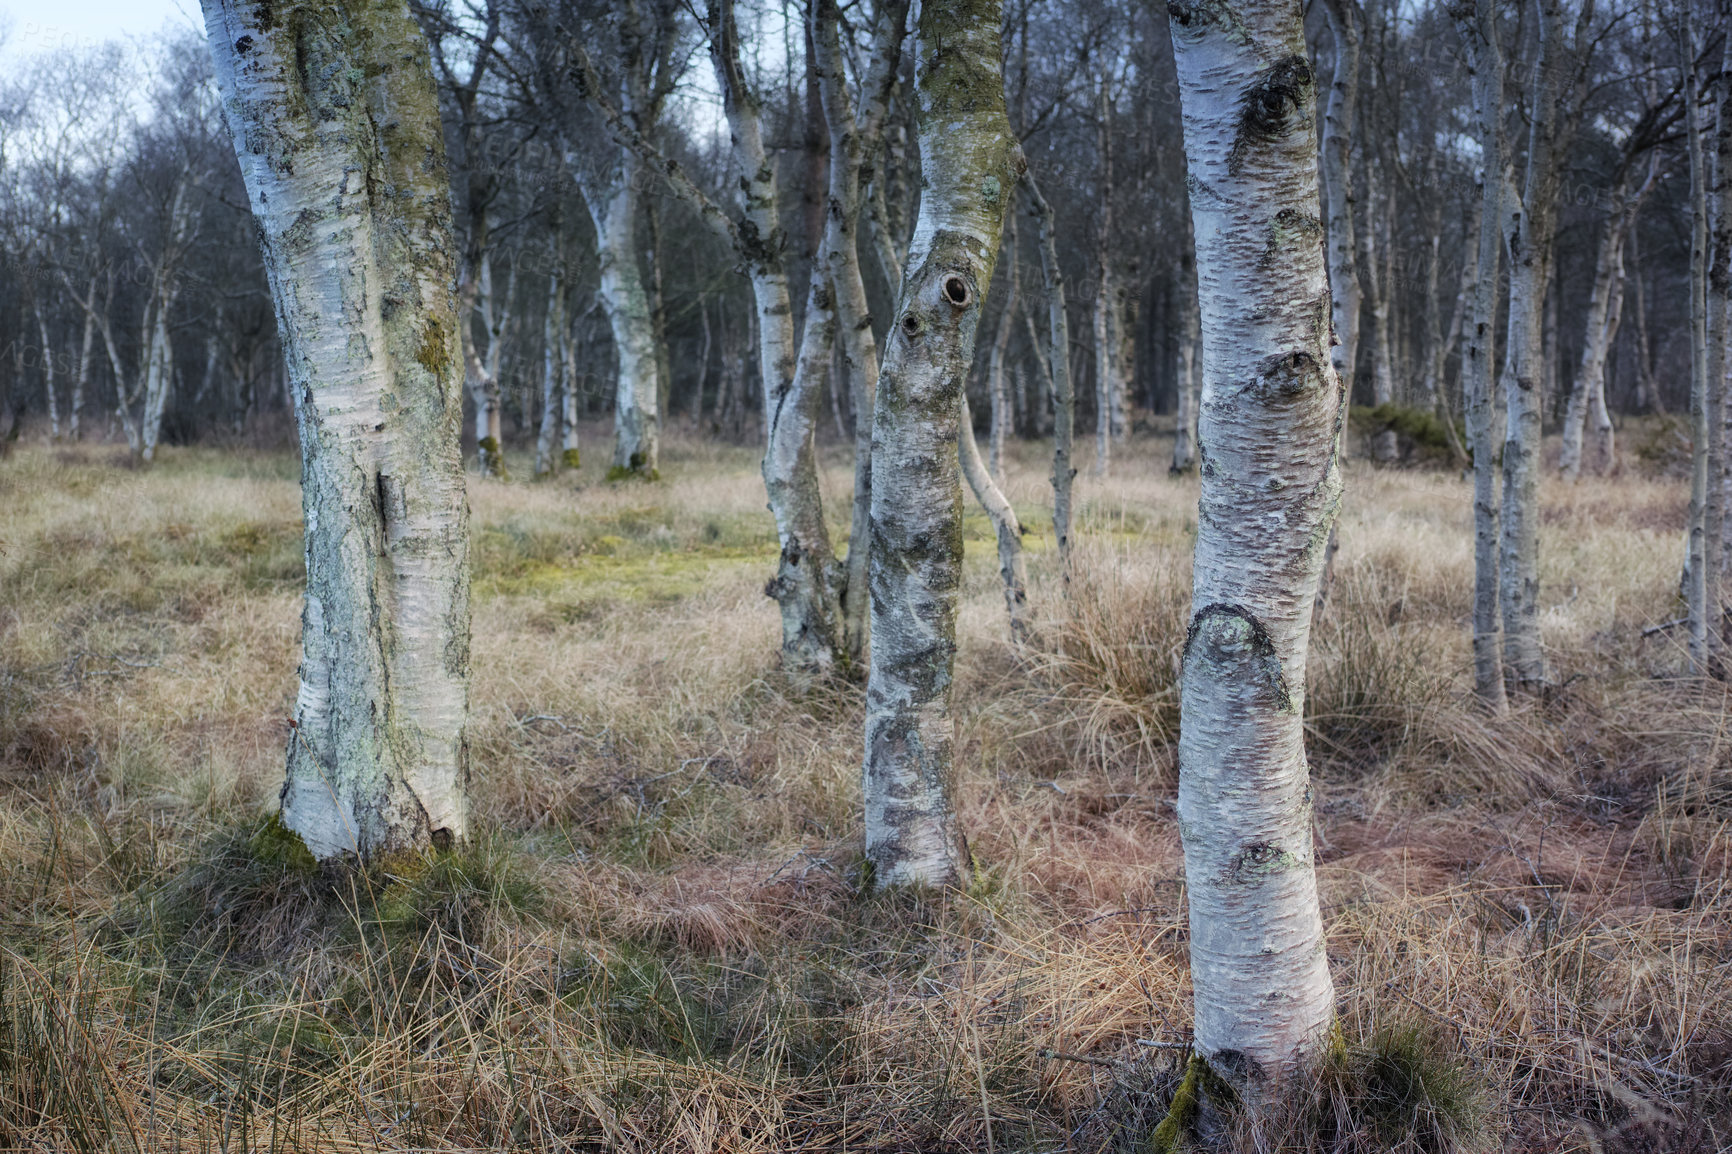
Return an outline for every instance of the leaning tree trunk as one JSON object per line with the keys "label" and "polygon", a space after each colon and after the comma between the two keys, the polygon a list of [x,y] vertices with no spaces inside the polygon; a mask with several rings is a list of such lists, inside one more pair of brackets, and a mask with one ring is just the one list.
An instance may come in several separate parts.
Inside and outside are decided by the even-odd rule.
{"label": "leaning tree trunk", "polygon": [[877,885],[949,885],[961,882],[971,863],[951,799],[954,755],[951,704],[957,602],[962,573],[962,511],[957,443],[963,387],[972,362],[981,310],[991,279],[1013,185],[1025,166],[1007,118],[1003,93],[999,0],[957,0],[922,6],[917,27],[917,112],[923,195],[874,408],[871,521],[871,638],[863,774],[865,853]]}
{"label": "leaning tree trunk", "polygon": [[1501,638],[1498,599],[1498,493],[1493,437],[1494,411],[1493,384],[1498,304],[1498,274],[1502,247],[1501,224],[1506,192],[1502,174],[1506,149],[1503,129],[1505,66],[1498,35],[1495,0],[1476,0],[1476,7],[1457,16],[1457,27],[1468,57],[1483,166],[1476,280],[1466,316],[1461,369],[1465,421],[1474,474],[1475,577],[1471,636],[1476,694],[1484,708],[1499,715],[1508,707],[1500,649]]}
{"label": "leaning tree trunk", "polygon": [[1071,493],[1077,470],[1073,464],[1075,408],[1074,383],[1069,352],[1070,338],[1065,283],[1056,245],[1056,214],[1031,174],[1025,173],[1022,179],[1033,206],[1033,212],[1040,225],[1043,290],[1047,303],[1047,364],[1052,383],[1054,445],[1051,480],[1054,496],[1053,529],[1062,569],[1067,580],[1070,570],[1072,514]]}
{"label": "leaning tree trunk", "polygon": [[425,39],[405,0],[204,0],[210,46],[261,239],[296,407],[302,448],[307,574],[300,687],[289,747],[281,817],[319,858],[447,845],[467,832],[469,624],[468,518],[459,442],[464,374],[459,338],[449,191],[436,93]]}
{"label": "leaning tree trunk", "polygon": [[965,394],[959,424],[959,458],[963,475],[994,527],[1010,632],[1013,642],[1025,642],[1031,634],[1027,613],[1027,581],[1021,541],[1022,529],[1013,507],[982,459],[972,426],[972,415]]}
{"label": "leaning tree trunk", "polygon": [[1007,289],[989,358],[988,385],[990,402],[988,467],[993,478],[1000,482],[1004,479],[1004,462],[1007,440],[1013,424],[1013,409],[1009,385],[1008,351],[1019,301],[1019,279],[1016,218],[1013,211],[1008,216],[1004,246],[1009,258]]}
{"label": "leaning tree trunk", "polygon": [[1330,356],[1332,302],[1319,214],[1314,76],[1307,58],[1299,0],[1249,3],[1177,0],[1169,7],[1190,185],[1202,319],[1204,380],[1200,418],[1201,490],[1193,570],[1192,616],[1183,657],[1178,804],[1189,896],[1196,1055],[1251,1103],[1263,1103],[1283,1077],[1319,1054],[1332,1019],[1333,999],[1313,864],[1312,803],[1303,727],[1307,651],[1313,607],[1342,485],[1337,449],[1345,398]]}

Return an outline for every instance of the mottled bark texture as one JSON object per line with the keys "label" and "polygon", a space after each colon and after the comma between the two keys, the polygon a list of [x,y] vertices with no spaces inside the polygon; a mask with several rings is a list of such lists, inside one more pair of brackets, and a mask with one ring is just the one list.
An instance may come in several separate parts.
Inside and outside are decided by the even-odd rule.
{"label": "mottled bark texture", "polygon": [[1688,143],[1691,217],[1689,312],[1691,362],[1692,476],[1684,581],[1691,665],[1699,676],[1718,671],[1714,614],[1717,606],[1718,566],[1709,566],[1708,558],[1717,556],[1714,539],[1717,486],[1712,486],[1715,434],[1711,394],[1723,388],[1723,382],[1710,379],[1708,292],[1709,243],[1708,160],[1700,102],[1701,81],[1696,65],[1697,48],[1693,27],[1684,36],[1688,49],[1682,62],[1686,77],[1686,131]]}
{"label": "mottled bark texture", "polygon": [[645,179],[639,157],[623,148],[613,180],[605,186],[592,174],[584,190],[598,238],[599,293],[614,341],[616,353],[615,442],[610,477],[638,477],[654,479],[659,475],[659,382],[650,302],[639,260],[636,232]]}
{"label": "mottled bark texture", "polygon": [[261,241],[296,406],[302,452],[307,578],[300,683],[281,818],[321,858],[447,845],[467,832],[469,629],[468,517],[459,444],[463,381],[447,171],[427,44],[405,0],[204,0],[210,47]]}
{"label": "mottled bark texture", "polygon": [[1480,225],[1477,252],[1477,274],[1465,319],[1461,374],[1468,447],[1473,459],[1475,568],[1472,625],[1472,645],[1476,697],[1492,713],[1502,713],[1508,705],[1500,651],[1501,627],[1498,606],[1498,501],[1494,441],[1493,371],[1504,194],[1505,136],[1503,129],[1505,66],[1498,33],[1496,0],[1475,0],[1458,8],[1454,18],[1469,62],[1478,135],[1482,153]]}
{"label": "mottled bark texture", "polygon": [[1333,998],[1313,866],[1312,795],[1303,739],[1306,658],[1313,608],[1342,486],[1337,450],[1345,398],[1330,356],[1332,302],[1319,209],[1314,75],[1306,52],[1299,1],[1176,0],[1169,8],[1181,103],[1201,303],[1204,377],[1199,424],[1201,491],[1193,571],[1192,615],[1183,657],[1178,806],[1189,899],[1196,1052],[1247,1101],[1261,1104],[1283,1077],[1317,1054],[1332,1020]]}
{"label": "mottled bark texture", "polygon": [[1177,281],[1175,285],[1177,320],[1178,363],[1176,377],[1175,439],[1170,474],[1180,474],[1191,471],[1196,460],[1197,405],[1200,385],[1198,348],[1200,340],[1198,304],[1192,239],[1188,229],[1181,242]]}
{"label": "mottled bark texture", "polygon": [[924,188],[874,408],[870,571],[872,640],[867,694],[863,780],[866,857],[878,886],[961,883],[971,864],[951,797],[954,753],[951,706],[957,600],[962,570],[961,498],[957,441],[963,386],[973,358],[981,308],[990,284],[1012,187],[1025,167],[1006,115],[1003,92],[999,0],[961,0],[922,6],[916,34],[917,122]]}

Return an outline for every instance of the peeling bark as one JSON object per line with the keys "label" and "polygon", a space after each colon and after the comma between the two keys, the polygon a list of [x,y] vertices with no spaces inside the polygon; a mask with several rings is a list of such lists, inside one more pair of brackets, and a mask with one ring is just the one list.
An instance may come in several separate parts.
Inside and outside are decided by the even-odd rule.
{"label": "peeling bark", "polygon": [[281,815],[318,858],[447,845],[467,834],[469,623],[468,518],[460,451],[463,376],[449,192],[438,106],[425,39],[404,1],[204,0],[210,47],[262,245],[294,398],[302,450],[307,576],[299,689]]}
{"label": "peeling bark", "polygon": [[1319,209],[1314,77],[1304,43],[1300,4],[1176,0],[1169,8],[1181,103],[1201,302],[1204,376],[1199,424],[1201,491],[1193,571],[1192,615],[1183,656],[1178,807],[1189,896],[1196,1052],[1249,1103],[1266,1105],[1286,1077],[1319,1054],[1333,1016],[1333,998],[1313,866],[1312,797],[1303,738],[1306,656],[1315,599],[1343,484],[1337,455],[1345,396],[1330,356],[1332,302]]}
{"label": "peeling bark", "polygon": [[998,0],[959,0],[921,8],[917,32],[918,131],[924,189],[874,408],[870,568],[872,645],[867,693],[863,782],[866,856],[876,885],[957,885],[971,866],[951,795],[954,758],[951,698],[962,553],[960,467],[956,448],[964,382],[972,362],[981,308],[990,284],[1012,188],[1025,166],[1005,112]]}

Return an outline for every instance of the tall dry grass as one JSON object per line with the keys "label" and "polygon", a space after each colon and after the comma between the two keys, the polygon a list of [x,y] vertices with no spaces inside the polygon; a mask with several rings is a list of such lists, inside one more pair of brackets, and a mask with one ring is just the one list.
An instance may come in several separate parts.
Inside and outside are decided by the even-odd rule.
{"label": "tall dry grass", "polygon": [[[475,791],[482,836],[463,852],[349,870],[316,866],[269,821],[290,708],[298,629],[299,514],[293,458],[173,449],[151,473],[120,469],[107,451],[20,447],[0,472],[0,964],[0,1146],[77,1150],[604,1149],[655,1151],[1145,1150],[1180,1085],[1189,1020],[1182,857],[1170,799],[1195,481],[1168,479],[1159,439],[1120,453],[1110,484],[1080,484],[1081,532],[1068,594],[1054,564],[1038,447],[1018,445],[1007,486],[1029,533],[1038,631],[1027,647],[1009,644],[986,522],[971,512],[958,674],[959,792],[979,875],[964,893],[872,896],[858,892],[859,687],[797,692],[774,673],[776,614],[761,592],[776,546],[749,451],[675,442],[661,484],[603,485],[596,466],[552,484],[475,485]],[[1288,1114],[1221,1137],[1240,1150],[1720,1150],[1732,1142],[1732,1011],[1727,1010],[1727,696],[1690,679],[1674,631],[1643,632],[1672,617],[1683,488],[1634,475],[1544,491],[1542,602],[1553,689],[1495,720],[1471,706],[1465,629],[1471,588],[1467,487],[1453,476],[1353,468],[1335,577],[1309,659],[1306,722],[1317,790],[1319,870],[1341,1010],[1341,1047]],[[846,524],[849,470],[828,459],[823,488],[836,525]]]}

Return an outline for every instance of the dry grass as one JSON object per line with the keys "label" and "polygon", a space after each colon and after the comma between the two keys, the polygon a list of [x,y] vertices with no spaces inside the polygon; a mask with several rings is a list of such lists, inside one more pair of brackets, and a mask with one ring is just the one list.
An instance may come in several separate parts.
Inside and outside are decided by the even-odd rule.
{"label": "dry grass", "polygon": [[[475,485],[475,784],[484,837],[463,853],[348,872],[314,867],[266,820],[278,780],[298,642],[299,511],[293,458],[172,449],[149,474],[117,467],[112,451],[19,448],[0,475],[0,948],[0,1146],[75,1150],[602,1149],[657,1151],[1142,1150],[1179,1082],[1175,1050],[1189,1027],[1182,859],[1172,812],[1176,648],[1182,643],[1196,483],[1167,479],[1159,439],[1126,448],[1109,486],[1082,481],[1082,540],[1068,600],[1053,569],[1039,450],[1019,445],[1008,487],[1030,534],[1038,637],[1022,652],[1007,643],[987,524],[971,512],[959,679],[962,814],[983,871],[966,893],[869,897],[858,894],[858,688],[796,694],[774,674],[776,615],[761,591],[775,548],[750,452],[676,442],[659,484],[602,485],[597,464],[554,484]],[[1243,1150],[1715,1151],[1732,1143],[1732,1009],[1728,1009],[1728,696],[1684,679],[1679,637],[1642,628],[1673,617],[1683,487],[1634,475],[1544,491],[1544,631],[1557,688],[1501,722],[1479,717],[1465,697],[1471,564],[1466,485],[1447,475],[1354,466],[1333,593],[1315,636],[1306,712],[1318,789],[1318,848],[1344,1045],[1311,1095],[1230,1141]],[[824,478],[836,525],[845,525],[849,469],[838,456]]]}

